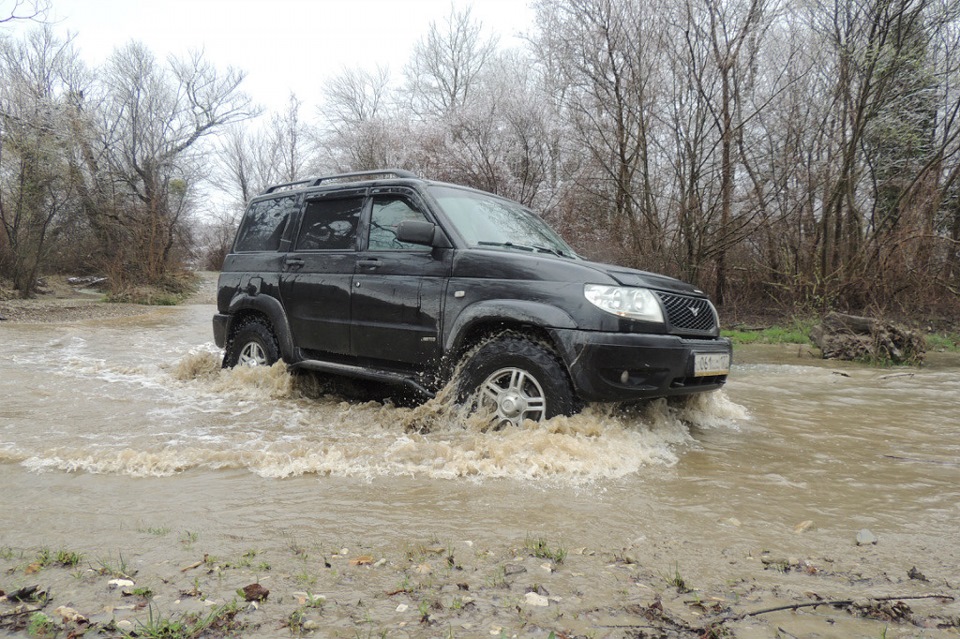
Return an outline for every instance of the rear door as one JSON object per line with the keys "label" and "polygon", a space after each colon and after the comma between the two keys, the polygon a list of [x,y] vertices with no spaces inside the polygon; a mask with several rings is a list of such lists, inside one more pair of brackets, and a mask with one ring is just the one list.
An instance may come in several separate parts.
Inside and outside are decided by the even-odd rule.
{"label": "rear door", "polygon": [[295,344],[299,347],[320,353],[350,355],[351,287],[358,256],[358,229],[365,201],[365,190],[357,190],[307,198],[298,232],[284,262],[281,277],[281,292]]}
{"label": "rear door", "polygon": [[451,264],[451,252],[418,245],[401,243],[396,237],[396,227],[403,220],[432,220],[415,190],[403,187],[374,189],[360,254],[357,261],[352,292],[352,342],[354,355],[360,358],[399,364],[403,366],[420,367],[439,357],[440,306]]}
{"label": "rear door", "polygon": [[240,291],[254,291],[258,294],[266,294],[278,298],[279,274],[291,233],[288,227],[299,209],[299,201],[296,195],[273,196],[255,201],[249,205],[236,237],[233,249],[226,257],[219,277],[218,306],[224,312],[232,299]]}

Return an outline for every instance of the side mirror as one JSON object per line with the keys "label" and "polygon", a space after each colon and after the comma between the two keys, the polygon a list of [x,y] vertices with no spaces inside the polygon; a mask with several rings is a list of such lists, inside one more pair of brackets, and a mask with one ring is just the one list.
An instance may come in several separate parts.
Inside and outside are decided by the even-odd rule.
{"label": "side mirror", "polygon": [[427,221],[417,220],[405,220],[400,222],[396,229],[396,239],[402,242],[434,247],[449,248],[450,244],[446,237],[436,224]]}

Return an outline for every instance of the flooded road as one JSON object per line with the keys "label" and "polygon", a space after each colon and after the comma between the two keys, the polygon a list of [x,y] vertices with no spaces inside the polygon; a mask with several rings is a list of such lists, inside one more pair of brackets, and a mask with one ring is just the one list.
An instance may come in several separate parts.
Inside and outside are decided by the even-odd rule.
{"label": "flooded road", "polygon": [[[253,549],[273,564],[259,569],[281,589],[323,591],[343,614],[328,610],[320,627],[333,636],[360,623],[346,599],[383,599],[363,632],[395,636],[545,636],[534,629],[566,628],[596,636],[639,636],[626,604],[649,605],[656,595],[696,618],[687,594],[667,587],[677,574],[700,596],[747,609],[810,601],[811,592],[826,600],[952,592],[960,585],[960,373],[956,361],[944,357],[923,369],[880,369],[821,363],[793,349],[743,348],[725,391],[676,406],[661,402],[627,412],[602,406],[537,427],[490,432],[449,407],[430,405],[416,409],[344,400],[307,378],[293,378],[280,368],[221,372],[210,330],[213,305],[198,303],[139,316],[66,324],[0,324],[5,355],[0,360],[0,552],[15,569],[38,547],[81,549],[91,569],[119,556],[159,583],[166,564],[170,579],[199,554],[238,558]],[[471,553],[473,562],[514,555],[534,536],[568,552],[567,569],[551,572],[552,617],[504,620],[474,584],[471,593],[487,606],[472,616],[454,616],[435,627],[402,616],[388,576],[372,591],[343,571],[303,584],[293,554],[338,567],[329,557],[381,556],[409,576],[410,548],[439,544]],[[870,637],[957,636],[956,628],[934,620],[960,618],[957,601],[908,601],[924,622],[882,621],[822,608],[773,614],[732,625],[737,637]],[[85,593],[83,577],[59,584],[62,599],[94,606],[102,617],[118,614],[95,594]],[[252,636],[290,636],[291,630],[264,623]],[[0,582],[0,590],[38,580],[21,572]],[[857,546],[856,535],[868,528],[879,543]]]}

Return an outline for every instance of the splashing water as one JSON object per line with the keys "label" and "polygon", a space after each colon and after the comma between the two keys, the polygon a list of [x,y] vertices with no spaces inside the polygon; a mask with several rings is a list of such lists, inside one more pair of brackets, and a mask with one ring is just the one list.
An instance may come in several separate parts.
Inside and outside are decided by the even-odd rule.
{"label": "splashing water", "polygon": [[48,412],[34,417],[50,423],[43,438],[26,433],[0,448],[0,461],[16,461],[32,469],[153,476],[164,476],[192,469],[245,469],[264,477],[287,477],[308,474],[362,477],[419,476],[434,478],[517,478],[576,484],[637,473],[649,466],[672,466],[685,449],[696,446],[696,429],[732,427],[745,418],[744,410],[719,393],[672,401],[658,400],[635,406],[591,405],[578,415],[492,430],[489,416],[470,412],[456,401],[452,384],[426,403],[410,408],[386,402],[347,399],[340,384],[322,376],[288,373],[283,363],[270,367],[221,369],[220,352],[205,344],[163,366],[113,364],[92,356],[78,341],[71,352],[71,366],[54,374],[74,379],[80,420],[63,420]]}

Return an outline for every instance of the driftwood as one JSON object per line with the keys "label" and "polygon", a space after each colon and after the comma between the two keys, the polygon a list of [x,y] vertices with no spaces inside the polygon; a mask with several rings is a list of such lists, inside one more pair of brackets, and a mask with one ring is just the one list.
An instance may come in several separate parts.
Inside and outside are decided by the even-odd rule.
{"label": "driftwood", "polygon": [[820,350],[824,359],[856,360],[916,365],[922,364],[926,346],[924,337],[917,332],[895,324],[874,319],[831,312],[824,317],[821,324],[815,327],[811,332],[811,339]]}
{"label": "driftwood", "polygon": [[73,286],[82,286],[95,287],[108,281],[108,277],[88,276],[83,276],[81,277],[73,277],[67,278],[67,283]]}

